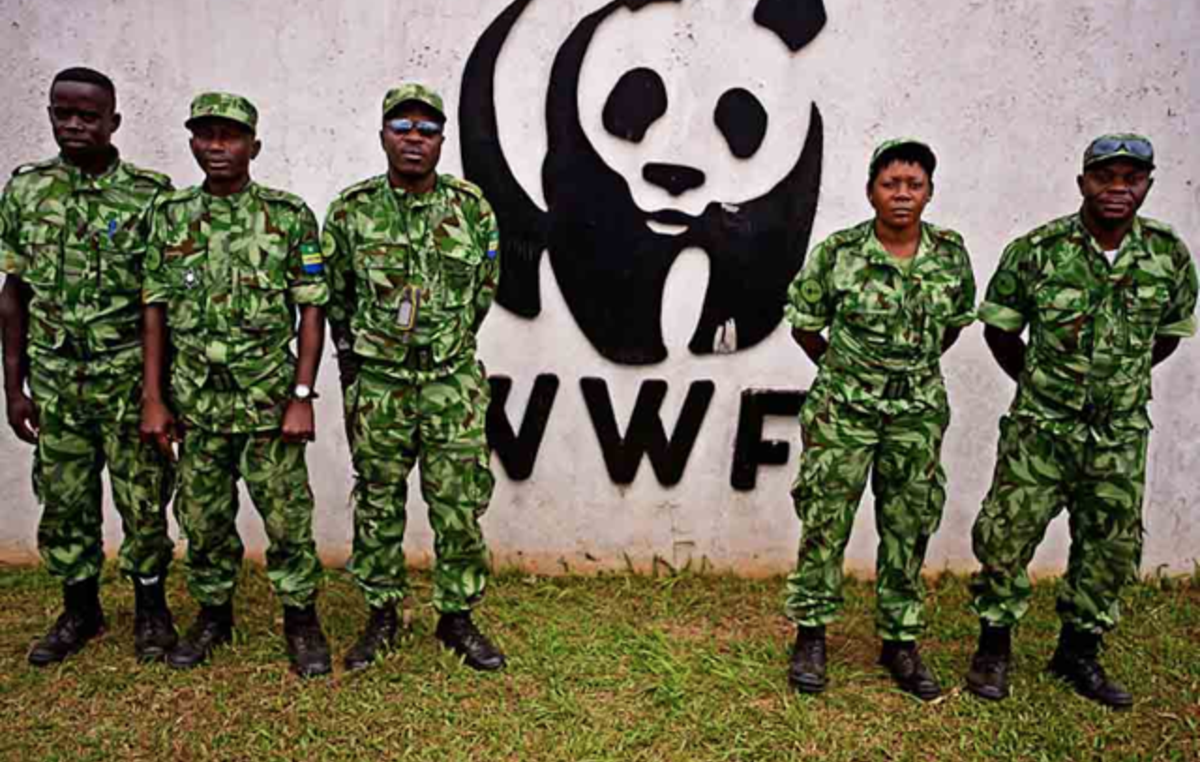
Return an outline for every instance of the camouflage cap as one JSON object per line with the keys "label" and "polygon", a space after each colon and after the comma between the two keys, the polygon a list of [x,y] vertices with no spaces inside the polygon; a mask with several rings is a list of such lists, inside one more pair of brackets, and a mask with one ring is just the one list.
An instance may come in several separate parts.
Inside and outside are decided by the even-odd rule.
{"label": "camouflage cap", "polygon": [[246,98],[233,94],[217,92],[206,92],[195,97],[191,103],[190,116],[184,125],[190,128],[195,121],[204,118],[220,118],[229,120],[248,127],[252,132],[257,130],[258,112],[254,105]]}
{"label": "camouflage cap", "polygon": [[406,102],[416,102],[422,104],[436,112],[442,121],[446,120],[442,97],[436,91],[418,83],[406,83],[388,91],[384,97],[382,110],[384,118],[398,106]]}
{"label": "camouflage cap", "polygon": [[1147,137],[1134,133],[1110,133],[1096,138],[1088,146],[1083,155],[1083,170],[1103,162],[1121,158],[1140,163],[1151,169],[1155,167],[1153,146]]}
{"label": "camouflage cap", "polygon": [[916,139],[907,137],[887,139],[878,145],[872,155],[869,165],[869,175],[874,176],[879,162],[888,151],[905,146],[911,146],[919,152],[927,154],[931,174],[937,163],[936,157],[931,148],[925,143]]}

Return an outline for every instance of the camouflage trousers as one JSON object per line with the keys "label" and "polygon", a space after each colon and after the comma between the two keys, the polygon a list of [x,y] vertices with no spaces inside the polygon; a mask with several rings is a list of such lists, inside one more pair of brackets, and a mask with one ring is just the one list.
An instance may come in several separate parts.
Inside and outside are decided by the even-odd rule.
{"label": "camouflage trousers", "polygon": [[285,443],[277,430],[249,433],[223,433],[189,427],[183,439],[179,465],[180,484],[175,503],[176,516],[188,544],[186,558],[189,592],[200,605],[220,606],[232,599],[245,550],[236,526],[239,504],[237,480],[242,479],[262,520],[268,541],[267,574],[277,595],[284,605],[302,607],[314,601],[322,572],[312,532],[314,500],[309,481],[304,444]]}
{"label": "camouflage trousers", "polygon": [[1068,510],[1071,545],[1066,573],[1060,584],[1057,608],[1061,621],[1083,631],[1100,634],[1116,626],[1119,618],[1119,596],[1122,586],[1137,579],[1141,563],[1143,532],[1141,509],[1143,499],[1148,433],[1118,444],[1102,445],[1091,439],[1084,441],[1055,436],[1029,421],[1007,416],[1001,419],[998,452],[993,482],[973,527],[973,549],[983,568],[972,578],[973,611],[995,626],[1014,626],[1027,611],[1032,593],[1027,568],[1051,521],[1064,510]]}
{"label": "camouflage trousers", "polygon": [[172,559],[173,543],[168,534],[166,508],[174,487],[174,466],[152,446],[141,444],[138,432],[140,409],[140,376],[133,374],[93,376],[78,381],[58,374],[44,374],[33,368],[33,394],[39,415],[40,428],[33,466],[33,489],[43,510],[38,530],[38,548],[49,573],[68,584],[99,576],[104,558],[102,530],[102,470],[108,469],[114,506],[121,518],[124,535],[119,554],[119,569],[127,576],[149,577],[166,573]]}
{"label": "camouflage trousers", "polygon": [[443,613],[467,611],[484,593],[489,571],[487,551],[479,520],[489,504],[494,484],[484,426],[491,393],[479,364],[471,360],[450,375],[418,383],[403,383],[376,372],[370,363],[364,365],[346,395],[347,415],[350,421],[352,460],[356,472],[353,552],[348,567],[371,607],[402,599],[406,588],[405,558],[402,545],[406,524],[407,478],[419,460],[422,495],[429,507],[429,520],[435,536],[433,607]]}
{"label": "camouflage trousers", "polygon": [[876,564],[877,609],[875,619],[877,632],[885,640],[914,641],[924,629],[922,565],[930,538],[939,526],[945,501],[945,475],[940,463],[940,452],[949,417],[948,408],[889,415],[852,407],[814,386],[801,412],[804,447],[791,495],[803,528],[796,569],[787,579],[786,613],[793,622],[805,626],[822,626],[835,621],[843,603],[844,555],[860,500],[870,472],[879,542]]}

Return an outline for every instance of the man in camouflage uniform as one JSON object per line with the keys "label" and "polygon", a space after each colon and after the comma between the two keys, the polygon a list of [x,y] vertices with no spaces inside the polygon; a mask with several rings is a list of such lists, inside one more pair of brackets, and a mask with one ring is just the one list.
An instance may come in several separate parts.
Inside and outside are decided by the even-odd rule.
{"label": "man in camouflage uniform", "polygon": [[494,296],[499,274],[499,241],[495,216],[477,186],[437,171],[446,119],[441,96],[419,84],[406,84],[385,94],[380,139],[388,161],[388,172],[352,186],[341,193],[328,210],[322,242],[333,288],[328,315],[337,349],[356,481],[353,554],[349,566],[371,609],[368,624],[345,660],[348,669],[363,669],[395,642],[398,604],[405,594],[404,534],[408,475],[419,459],[422,490],[436,537],[433,604],[440,614],[436,636],[475,669],[492,670],[504,667],[504,656],[474,625],[469,611],[483,593],[488,575],[487,550],[478,520],[487,507],[494,485],[484,427],[490,394],[483,369],[476,359],[476,335]]}
{"label": "man in camouflage uniform", "polygon": [[[884,142],[872,156],[867,190],[876,218],[832,235],[815,248],[791,287],[785,312],[798,343],[820,368],[801,412],[804,447],[792,495],[803,526],[797,567],[787,580],[787,613],[798,629],[789,674],[790,683],[800,692],[817,693],[825,688],[825,627],[835,620],[843,602],[843,555],[870,471],[878,524],[876,628],[883,641],[881,660],[901,688],[926,700],[939,696],[940,687],[921,660],[915,644],[924,628],[921,570],[928,543],[939,524],[945,499],[945,475],[939,460],[950,413],[939,359],[974,317],[974,281],[968,253],[959,234],[921,221],[921,214],[932,195],[935,158],[928,146],[908,138]],[[819,332],[829,328],[828,342]]]}
{"label": "man in camouflage uniform", "polygon": [[27,655],[31,664],[42,666],[61,661],[105,629],[98,594],[98,581],[103,561],[101,472],[107,467],[124,534],[119,560],[121,572],[133,580],[136,595],[135,652],[142,659],[161,658],[177,639],[164,594],[164,580],[173,554],[164,511],[174,484],[172,466],[152,447],[139,445],[136,435],[140,394],[141,328],[139,299],[145,242],[143,213],[154,197],[170,188],[169,178],[122,161],[110,138],[120,125],[113,84],[106,76],[87,68],[60,71],[51,86],[49,116],[60,155],[48,161],[18,167],[0,199],[0,266],[7,275],[0,298],[4,329],[5,381],[8,421],[18,438],[36,446],[33,471],[34,490],[44,510],[38,530],[39,549],[49,572],[63,582],[65,611]]}
{"label": "man in camouflage uniform", "polygon": [[[1103,633],[1117,625],[1120,587],[1138,577],[1143,529],[1141,514],[1148,437],[1151,367],[1166,358],[1196,328],[1197,276],[1189,251],[1168,225],[1136,215],[1153,182],[1154,154],[1149,140],[1136,134],[1103,135],[1087,147],[1078,183],[1083,199],[1080,212],[1048,223],[1008,245],[979,311],[988,344],[1005,372],[1018,382],[1017,392],[1008,414],[1002,419],[994,481],[973,529],[974,550],[983,567],[973,580],[974,609],[981,619],[981,639],[968,676],[968,689],[987,699],[1007,697],[1012,630],[1028,608],[1031,591],[1026,569],[1051,520],[1066,508],[1070,516],[1071,550],[1057,605],[1064,626],[1050,668],[1088,698],[1119,709],[1132,705],[1131,694],[1107,678],[1097,660]],[[1028,325],[1028,345],[1019,337]]]}
{"label": "man in camouflage uniform", "polygon": [[[252,182],[248,168],[262,146],[256,138],[258,111],[245,97],[207,92],[193,99],[189,121],[192,152],[206,177],[204,184],[168,194],[153,206],[145,283],[146,373],[142,434],[170,453],[172,439],[180,440],[180,486],[174,507],[188,545],[189,591],[202,607],[196,621],[167,660],[172,667],[190,668],[204,661],[215,647],[231,640],[233,593],[244,550],[236,528],[238,478],[243,479],[263,522],[269,542],[267,554],[268,576],[284,607],[284,631],[293,669],[304,677],[330,672],[329,650],[314,607],[321,570],[312,533],[313,500],[305,459],[305,444],[314,437],[313,391],[324,337],[323,306],[328,300],[316,218],[300,197]],[[164,395],[163,370],[169,363],[169,395]],[[170,363],[166,362],[167,331],[170,338]],[[298,357],[289,347],[298,338]]]}

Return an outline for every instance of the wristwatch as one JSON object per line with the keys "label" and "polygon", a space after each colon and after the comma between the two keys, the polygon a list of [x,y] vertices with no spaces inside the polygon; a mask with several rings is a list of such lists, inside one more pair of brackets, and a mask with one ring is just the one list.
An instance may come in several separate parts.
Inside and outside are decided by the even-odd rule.
{"label": "wristwatch", "polygon": [[308,401],[314,399],[318,396],[310,386],[303,384],[298,384],[294,386],[293,393],[293,398],[300,401]]}

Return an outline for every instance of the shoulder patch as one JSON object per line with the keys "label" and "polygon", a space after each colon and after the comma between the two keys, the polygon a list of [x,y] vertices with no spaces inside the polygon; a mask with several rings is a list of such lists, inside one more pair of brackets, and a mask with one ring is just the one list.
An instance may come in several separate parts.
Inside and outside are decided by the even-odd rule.
{"label": "shoulder patch", "polygon": [[1009,297],[1015,295],[1018,289],[1018,283],[1016,277],[1013,273],[1006,270],[1003,270],[996,273],[994,277],[994,287],[997,294],[1002,297]]}
{"label": "shoulder patch", "polygon": [[57,166],[60,160],[56,157],[48,160],[23,164],[16,167],[12,173],[14,177],[34,172],[53,168]]}
{"label": "shoulder patch", "polygon": [[143,168],[128,162],[122,162],[123,167],[132,175],[150,182],[163,190],[168,190],[172,188],[172,182],[169,176],[156,171]]}
{"label": "shoulder patch", "polygon": [[314,241],[302,243],[299,248],[302,259],[303,270],[306,274],[317,275],[324,272],[324,262],[322,249],[320,244]]}
{"label": "shoulder patch", "polygon": [[805,302],[815,305],[820,303],[824,295],[821,283],[816,278],[808,278],[801,282],[799,290],[801,296]]}

